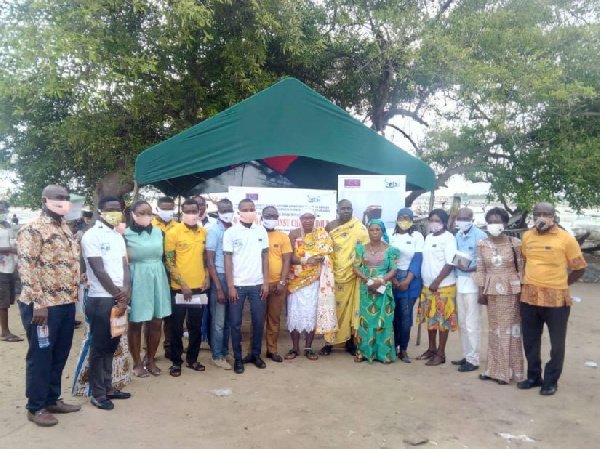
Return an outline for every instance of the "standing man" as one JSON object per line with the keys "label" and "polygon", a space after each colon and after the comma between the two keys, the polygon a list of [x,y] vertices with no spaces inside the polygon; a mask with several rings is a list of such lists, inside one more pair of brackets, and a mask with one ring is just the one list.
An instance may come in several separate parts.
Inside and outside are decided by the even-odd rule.
{"label": "standing man", "polygon": [[81,243],[89,285],[88,297],[85,309],[85,313],[90,325],[91,339],[89,357],[89,374],[92,393],[91,404],[102,410],[111,410],[115,407],[111,399],[128,399],[132,395],[114,389],[112,385],[112,371],[113,357],[121,337],[111,337],[111,314],[114,306],[119,309],[119,315],[126,313],[130,298],[130,290],[131,281],[125,242],[121,234],[115,229],[122,221],[123,217],[121,203],[117,197],[105,196],[98,203],[99,217],[94,226],[84,233]]}
{"label": "standing man", "polygon": [[269,271],[269,262],[268,258],[269,240],[265,228],[255,223],[257,215],[254,203],[248,199],[244,199],[238,204],[240,222],[225,231],[223,245],[225,257],[225,268],[230,306],[230,319],[234,357],[234,371],[239,374],[244,373],[241,344],[241,328],[244,303],[247,297],[250,303],[253,335],[252,340],[252,349],[250,355],[244,359],[248,363],[254,362],[255,366],[261,369],[265,368],[267,364],[260,358],[264,324],[265,302],[269,289],[268,279]]}
{"label": "standing man", "polygon": [[[369,241],[367,229],[359,220],[353,217],[352,203],[346,199],[338,202],[337,211],[338,219],[329,223],[326,227],[334,243],[333,265],[335,285],[336,309],[338,324],[338,331],[333,335],[326,336],[326,341],[338,344],[345,344],[345,350],[354,356],[356,353],[356,347],[353,338],[353,332],[358,329],[360,293],[358,277],[354,274],[353,269],[355,254],[355,250],[357,243],[365,244]],[[331,355],[333,344],[327,344],[321,349],[320,354],[326,356]]]}
{"label": "standing man", "polygon": [[[277,342],[280,330],[281,311],[286,298],[287,288],[287,278],[290,272],[292,253],[291,243],[288,235],[275,229],[279,221],[279,214],[276,208],[270,205],[262,210],[262,220],[268,236],[269,244],[268,258],[269,262],[269,291],[266,300],[266,308],[265,319],[267,352],[266,356],[276,362],[283,363],[283,358],[277,351]],[[252,362],[252,354],[250,350],[249,355],[244,359],[244,363]],[[249,339],[252,340],[252,332]]]}
{"label": "standing man", "polygon": [[7,220],[8,216],[9,206],[8,202],[4,200],[0,200],[0,332],[0,341],[11,342],[18,342],[23,341],[23,339],[11,333],[9,328],[8,319],[8,310],[15,301],[16,295],[16,276],[17,254],[15,234],[13,227]]}
{"label": "standing man", "polygon": [[225,231],[231,227],[234,215],[232,203],[227,199],[222,199],[217,204],[219,219],[217,223],[208,230],[206,245],[206,255],[208,269],[211,279],[211,285],[209,301],[209,306],[212,318],[211,323],[211,345],[212,361],[214,365],[226,370],[231,370],[229,350],[230,330],[228,293],[223,250],[223,238]]}
{"label": "standing man", "polygon": [[[533,387],[541,386],[540,394],[545,395],[554,395],[557,390],[557,383],[561,374],[564,360],[567,325],[572,302],[568,286],[579,280],[583,275],[587,266],[579,246],[575,238],[555,224],[555,208],[551,203],[539,202],[533,209],[534,228],[524,234],[522,240],[522,252],[526,261],[525,272],[521,294],[521,315],[524,350],[528,365],[527,379],[517,384],[520,389],[529,389]],[[550,360],[545,366],[543,378],[541,363],[541,340],[544,324],[548,327],[551,345]]]}
{"label": "standing man", "polygon": [[46,427],[55,425],[59,422],[51,413],[66,413],[80,411],[80,406],[67,405],[60,398],[62,373],[72,345],[75,317],[75,303],[78,297],[78,284],[80,277],[80,247],[73,237],[64,217],[69,211],[71,206],[69,192],[61,186],[49,185],[42,191],[42,212],[40,217],[25,225],[18,234],[17,243],[22,289],[19,306],[22,322],[26,332],[29,347],[26,357],[26,376],[27,418],[39,426]]}
{"label": "standing man", "polygon": [[[164,234],[178,224],[173,218],[175,211],[175,202],[173,198],[166,196],[158,198],[157,205],[157,216],[153,217],[152,225],[162,230]],[[163,317],[163,334],[164,332],[163,346],[165,353],[165,358],[170,359],[171,355],[169,346],[170,338],[170,326],[171,316]],[[146,328],[145,335],[146,343],[148,340],[147,329]]]}
{"label": "standing man", "polygon": [[170,369],[170,376],[179,377],[181,373],[183,346],[182,339],[186,311],[188,316],[187,327],[189,334],[189,344],[186,356],[187,366],[195,371],[205,371],[205,367],[198,361],[201,339],[202,307],[176,304],[175,298],[177,294],[183,295],[185,301],[191,301],[192,297],[208,289],[209,285],[209,275],[207,270],[205,249],[206,237],[206,230],[198,224],[198,203],[192,199],[187,199],[182,205],[182,223],[178,224],[167,232],[165,240],[165,247],[166,261],[169,273],[172,293],[172,308],[170,338],[170,348],[172,365]]}
{"label": "standing man", "polygon": [[468,208],[462,208],[457,212],[456,223],[458,230],[456,234],[457,250],[463,253],[469,257],[457,257],[456,273],[457,277],[457,300],[458,318],[463,356],[461,360],[451,362],[458,367],[459,372],[468,372],[478,369],[480,361],[481,333],[481,307],[478,303],[479,289],[472,279],[472,275],[476,270],[476,250],[478,242],[487,238],[487,234],[473,225],[473,211]]}
{"label": "standing man", "polygon": [[206,199],[200,195],[196,195],[192,198],[198,203],[199,211],[199,222],[198,224],[205,228],[207,231],[213,226],[218,222],[215,218],[211,217],[207,214],[207,206]]}

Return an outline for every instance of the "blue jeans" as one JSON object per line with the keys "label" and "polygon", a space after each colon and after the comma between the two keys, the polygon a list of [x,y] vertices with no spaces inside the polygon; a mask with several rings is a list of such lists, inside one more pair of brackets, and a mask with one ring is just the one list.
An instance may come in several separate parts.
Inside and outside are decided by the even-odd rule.
{"label": "blue jeans", "polygon": [[230,327],[228,293],[226,278],[225,274],[218,273],[218,277],[226,299],[226,304],[219,303],[217,299],[217,290],[213,282],[211,286],[209,301],[209,305],[211,317],[211,324],[210,328],[211,338],[211,342],[210,349],[214,360],[221,359],[229,354]]}
{"label": "blue jeans", "polygon": [[260,298],[261,284],[254,286],[237,286],[238,299],[235,304],[229,303],[229,310],[232,344],[235,360],[242,360],[241,337],[241,329],[243,308],[247,297],[250,303],[253,334],[252,339],[252,356],[260,356],[261,350],[264,326],[264,319],[266,302]]}
{"label": "blue jeans", "polygon": [[399,298],[395,297],[394,324],[395,346],[400,346],[400,351],[406,351],[407,349],[410,338],[410,333],[413,320],[413,309],[417,298]]}
{"label": "blue jeans", "polygon": [[37,336],[37,326],[31,324],[33,313],[33,304],[25,304],[18,301],[19,308],[23,325],[26,332],[29,347],[26,357],[26,394],[28,401],[25,408],[33,414],[49,405],[56,404],[61,394],[61,377],[71,349],[74,331],[75,303],[48,307],[48,316],[49,346],[40,349]]}

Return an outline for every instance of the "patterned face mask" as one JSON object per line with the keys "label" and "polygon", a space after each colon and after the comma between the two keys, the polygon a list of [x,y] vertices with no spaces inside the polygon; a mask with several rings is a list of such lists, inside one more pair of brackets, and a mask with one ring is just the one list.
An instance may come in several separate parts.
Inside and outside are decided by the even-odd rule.
{"label": "patterned face mask", "polygon": [[405,231],[411,228],[413,222],[409,220],[399,220],[398,219],[397,224],[400,229]]}
{"label": "patterned face mask", "polygon": [[116,211],[114,212],[103,212],[102,211],[101,216],[104,221],[111,226],[115,227],[116,226],[122,221],[122,212],[118,212]]}
{"label": "patterned face mask", "polygon": [[548,230],[554,226],[554,218],[552,217],[538,217],[535,221],[534,226],[538,231],[539,232],[544,232]]}

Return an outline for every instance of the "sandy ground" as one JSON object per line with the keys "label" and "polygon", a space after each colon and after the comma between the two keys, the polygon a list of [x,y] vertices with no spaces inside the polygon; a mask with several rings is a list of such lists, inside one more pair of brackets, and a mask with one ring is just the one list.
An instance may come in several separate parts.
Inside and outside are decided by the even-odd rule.
{"label": "sandy ground", "polygon": [[[60,424],[50,429],[39,428],[26,420],[24,405],[24,362],[26,343],[0,343],[0,448],[45,448],[158,447],[329,448],[401,448],[413,446],[447,448],[600,448],[600,427],[597,422],[600,394],[600,370],[584,366],[586,360],[600,362],[600,306],[598,285],[578,284],[571,293],[583,299],[572,310],[567,345],[567,359],[557,395],[550,397],[539,396],[538,390],[520,391],[514,385],[504,386],[478,380],[477,373],[460,373],[449,363],[440,367],[426,367],[424,362],[356,365],[343,351],[313,362],[303,357],[281,364],[268,361],[265,371],[249,365],[243,376],[208,366],[205,373],[197,373],[184,368],[182,377],[176,380],[167,375],[168,362],[161,358],[159,364],[166,373],[157,378],[135,379],[126,389],[134,394],[132,400],[117,402],[114,411],[99,411],[82,398],[72,398],[69,392],[83,331],[77,330],[63,385],[64,399],[83,404],[82,412],[59,416]],[[452,334],[449,341],[448,360],[460,358],[459,334]],[[13,331],[22,334],[17,308],[13,306],[10,318]],[[282,331],[280,343],[282,353],[291,348],[289,333]],[[424,348],[415,346],[416,327],[408,353],[416,357]],[[217,397],[211,392],[217,389],[232,389],[231,396]],[[509,440],[500,434],[529,437],[533,441]],[[200,360],[208,365],[210,353],[203,349]],[[548,354],[548,340],[545,334],[543,354]],[[316,341],[315,347],[320,348],[324,342]],[[484,315],[484,334],[488,331]]]}

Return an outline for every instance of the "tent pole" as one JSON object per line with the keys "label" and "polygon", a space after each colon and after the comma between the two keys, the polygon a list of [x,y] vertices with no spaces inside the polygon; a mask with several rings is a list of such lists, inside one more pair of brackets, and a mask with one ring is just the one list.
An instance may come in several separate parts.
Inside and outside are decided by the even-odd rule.
{"label": "tent pole", "polygon": [[[430,195],[429,204],[429,212],[431,212],[432,211],[434,207],[435,197],[434,191],[432,190]],[[422,325],[423,324],[419,323],[417,331],[417,337],[416,346],[419,346],[421,343]]]}

